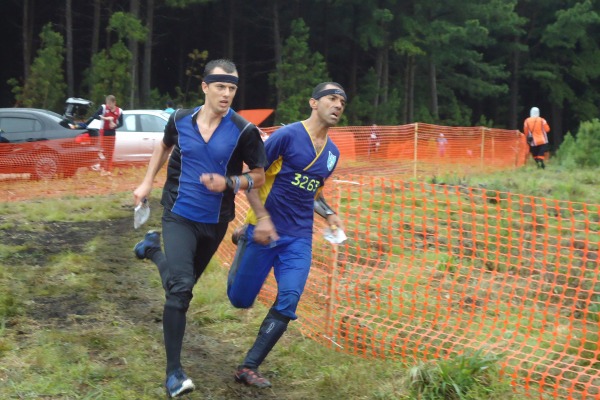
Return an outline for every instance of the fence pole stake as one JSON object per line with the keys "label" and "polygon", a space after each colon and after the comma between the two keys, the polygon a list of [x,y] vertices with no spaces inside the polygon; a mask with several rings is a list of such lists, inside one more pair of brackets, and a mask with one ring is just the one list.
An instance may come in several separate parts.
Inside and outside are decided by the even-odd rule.
{"label": "fence pole stake", "polygon": [[417,159],[418,143],[418,123],[415,123],[414,136],[414,159],[413,166],[414,164],[413,171],[413,178],[416,179],[417,177],[417,163],[418,157]]}
{"label": "fence pole stake", "polygon": [[[328,300],[325,333],[332,341],[336,339],[334,335],[334,326],[333,322],[334,314],[335,291],[337,286],[337,278],[339,245],[332,245],[333,249],[331,255],[332,256],[331,269],[328,279]],[[336,193],[335,200],[336,208],[340,213],[340,201],[341,203],[340,187],[339,186],[335,188]]]}

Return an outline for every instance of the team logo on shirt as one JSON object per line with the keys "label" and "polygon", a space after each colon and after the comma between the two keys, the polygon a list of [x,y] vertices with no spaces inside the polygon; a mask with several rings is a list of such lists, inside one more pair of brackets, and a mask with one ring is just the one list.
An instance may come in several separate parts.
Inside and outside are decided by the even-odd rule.
{"label": "team logo on shirt", "polygon": [[336,163],[337,157],[329,151],[329,153],[327,161],[327,167],[329,171],[332,171]]}

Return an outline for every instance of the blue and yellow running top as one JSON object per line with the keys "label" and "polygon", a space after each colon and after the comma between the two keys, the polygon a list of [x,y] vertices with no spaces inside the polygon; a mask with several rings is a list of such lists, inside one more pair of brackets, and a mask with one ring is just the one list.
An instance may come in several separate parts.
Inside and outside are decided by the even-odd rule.
{"label": "blue and yellow running top", "polygon": [[[265,143],[265,148],[267,156],[266,182],[259,190],[259,196],[270,215],[278,234],[300,237],[312,237],[313,229],[314,200],[317,193],[322,187],[325,181],[333,172],[339,159],[339,150],[329,137],[321,151],[317,154],[312,138],[302,122],[297,122],[285,126],[274,132]],[[256,224],[256,215],[251,208],[246,218],[248,223]]]}

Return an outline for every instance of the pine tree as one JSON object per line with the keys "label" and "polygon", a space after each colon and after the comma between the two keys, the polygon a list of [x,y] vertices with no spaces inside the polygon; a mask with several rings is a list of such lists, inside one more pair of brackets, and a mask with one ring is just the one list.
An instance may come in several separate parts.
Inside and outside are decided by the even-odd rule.
{"label": "pine tree", "polygon": [[14,79],[9,82],[13,85],[13,93],[15,93],[17,102],[24,107],[31,107],[52,110],[58,112],[62,112],[64,106],[66,86],[63,67],[64,57],[64,41],[63,37],[60,33],[53,31],[51,23],[47,23],[43,28],[40,34],[41,46],[32,64],[29,76],[23,87],[19,87]]}
{"label": "pine tree", "polygon": [[308,109],[308,101],[314,87],[321,82],[330,81],[325,61],[322,55],[318,52],[312,53],[308,47],[309,29],[301,18],[291,22],[291,32],[282,49],[282,62],[276,65],[276,70],[270,77],[271,81],[277,89],[281,90],[282,100],[277,106],[275,124],[288,123],[306,118]]}

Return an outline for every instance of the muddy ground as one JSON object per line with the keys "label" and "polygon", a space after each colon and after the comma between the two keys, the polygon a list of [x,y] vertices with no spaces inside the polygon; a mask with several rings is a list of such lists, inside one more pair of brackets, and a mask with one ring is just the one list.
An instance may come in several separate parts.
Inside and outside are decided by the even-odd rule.
{"label": "muddy ground", "polygon": [[[3,260],[7,263],[15,263],[31,268],[39,268],[41,274],[54,255],[68,251],[80,253],[91,240],[101,243],[104,250],[98,251],[98,268],[104,281],[102,298],[114,303],[115,318],[144,326],[157,333],[155,337],[162,338],[162,294],[146,288],[139,290],[140,273],[157,273],[152,262],[135,260],[131,247],[140,239],[143,232],[133,230],[130,217],[102,222],[70,223],[47,223],[33,231],[16,228],[0,229],[4,245],[28,245],[27,250],[14,255],[13,259]],[[228,333],[216,334],[210,326],[204,327],[198,323],[190,324],[188,319],[188,328],[185,336],[183,362],[187,372],[194,380],[198,389],[184,399],[298,399],[298,392],[293,396],[294,389],[282,381],[273,382],[274,388],[261,390],[246,387],[235,382],[233,378],[234,368],[246,352],[234,343],[236,338],[228,337]],[[95,321],[94,314],[98,312],[96,305],[86,300],[86,296],[80,293],[62,294],[58,296],[36,298],[27,309],[27,316],[41,326],[77,332],[78,323],[72,316],[83,316],[88,324]],[[158,398],[165,398],[160,387],[163,382],[152,382]],[[123,268],[135,268],[138,272],[131,274],[123,273]],[[255,335],[255,324],[248,330],[248,335]],[[189,309],[191,313],[206,313],[210,311]],[[162,350],[162,341],[157,339],[156,348]],[[264,374],[273,380],[272,372],[264,370]],[[164,369],[163,365],[152,365],[148,368]],[[106,315],[97,317],[98,321],[106,321]],[[254,318],[261,318],[258,312]],[[288,340],[284,336],[282,343]]]}

